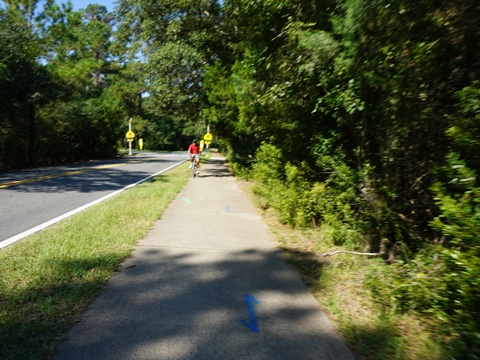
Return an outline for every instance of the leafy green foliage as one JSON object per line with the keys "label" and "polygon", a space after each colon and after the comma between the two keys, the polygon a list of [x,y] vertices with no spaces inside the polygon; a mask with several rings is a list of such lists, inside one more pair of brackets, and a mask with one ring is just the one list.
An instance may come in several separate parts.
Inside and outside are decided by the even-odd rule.
{"label": "leafy green foliage", "polygon": [[110,59],[109,49],[112,32],[112,17],[106,11],[105,7],[91,5],[84,12],[72,12],[71,5],[59,7],[52,1],[45,2],[40,12],[38,1],[12,1],[7,2],[6,10],[2,12],[2,22],[6,23],[5,34],[1,39],[6,42],[2,56],[3,72],[0,87],[3,97],[0,105],[5,123],[2,138],[4,146],[0,150],[0,167],[5,168],[30,166],[88,159],[99,157],[115,156],[118,138],[119,115],[125,116],[106,91],[112,83],[116,70]]}
{"label": "leafy green foliage", "polygon": [[432,226],[441,232],[448,246],[440,251],[447,271],[444,278],[447,288],[445,293],[446,301],[446,308],[453,321],[457,321],[459,332],[469,348],[474,349],[475,356],[480,356],[480,346],[478,346],[478,339],[480,335],[478,324],[480,301],[479,281],[480,277],[480,244],[477,231],[480,227],[480,188],[477,184],[476,173],[468,168],[455,154],[451,154],[448,164],[451,166],[454,176],[451,180],[449,189],[438,184],[436,185],[437,203],[442,213],[432,221]]}
{"label": "leafy green foliage", "polygon": [[447,134],[454,142],[456,152],[460,154],[469,167],[478,173],[480,170],[480,155],[478,151],[480,147],[480,80],[472,81],[472,84],[462,89],[455,94],[458,101],[458,107],[457,114],[451,127],[447,129]]}
{"label": "leafy green foliage", "polygon": [[147,90],[150,97],[149,110],[155,117],[154,123],[162,119],[173,121],[174,126],[169,128],[175,131],[176,141],[185,141],[186,137],[200,136],[204,133],[206,125],[202,117],[202,109],[205,105],[206,97],[203,86],[204,68],[220,58],[224,52],[219,29],[221,25],[219,19],[221,10],[218,1],[206,0],[191,2],[172,0],[157,2],[142,0],[124,0],[119,2],[118,12],[119,26],[116,36],[118,48],[125,48],[132,60],[142,56],[148,64],[145,68],[145,82],[148,86]]}

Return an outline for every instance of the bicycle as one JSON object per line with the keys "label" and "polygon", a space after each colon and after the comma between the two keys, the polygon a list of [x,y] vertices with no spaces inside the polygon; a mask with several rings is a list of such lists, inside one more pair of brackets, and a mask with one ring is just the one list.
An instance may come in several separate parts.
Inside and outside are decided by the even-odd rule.
{"label": "bicycle", "polygon": [[198,170],[198,166],[195,160],[193,162],[192,168],[193,178],[195,178],[197,174]]}
{"label": "bicycle", "polygon": [[192,167],[192,173],[194,179],[198,174],[199,172],[199,168],[196,160],[194,157],[192,164],[191,169]]}

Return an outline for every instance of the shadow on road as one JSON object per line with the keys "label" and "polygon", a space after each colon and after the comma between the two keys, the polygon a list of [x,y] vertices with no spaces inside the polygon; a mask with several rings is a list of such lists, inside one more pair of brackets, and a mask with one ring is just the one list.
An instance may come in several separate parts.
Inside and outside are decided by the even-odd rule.
{"label": "shadow on road", "polygon": [[[73,192],[88,193],[100,191],[114,191],[141,180],[151,175],[150,172],[127,170],[120,168],[109,168],[95,169],[94,167],[88,168],[67,168],[63,167],[56,169],[55,168],[44,170],[16,172],[8,177],[5,174],[0,180],[0,185],[7,182],[12,181],[32,180],[32,182],[22,183],[15,185],[9,186],[3,190],[25,193],[54,193]],[[154,163],[172,165],[179,162],[162,158],[157,160],[150,160],[149,163]],[[43,180],[39,177],[52,177]],[[78,171],[78,173],[69,174],[67,173]]]}

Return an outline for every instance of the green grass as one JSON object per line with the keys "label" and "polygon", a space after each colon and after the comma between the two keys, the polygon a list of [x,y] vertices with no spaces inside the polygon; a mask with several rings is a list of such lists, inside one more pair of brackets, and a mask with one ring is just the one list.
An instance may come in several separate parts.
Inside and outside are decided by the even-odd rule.
{"label": "green grass", "polygon": [[160,217],[167,206],[190,178],[190,172],[186,170],[187,164],[183,165],[72,217],[45,230],[8,247],[0,250],[0,359],[37,359],[48,358],[53,352],[56,345],[78,318],[87,305],[94,299],[101,287],[117,269],[122,260],[129,256],[137,241],[142,238]]}

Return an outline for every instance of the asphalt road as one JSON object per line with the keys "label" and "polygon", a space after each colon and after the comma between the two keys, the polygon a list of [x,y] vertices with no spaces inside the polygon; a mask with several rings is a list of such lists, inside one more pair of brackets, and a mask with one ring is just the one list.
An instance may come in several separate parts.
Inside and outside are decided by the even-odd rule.
{"label": "asphalt road", "polygon": [[150,153],[146,152],[125,158],[106,161],[95,161],[73,165],[42,168],[8,172],[0,172],[0,249],[35,228],[39,229],[58,218],[119,191],[127,187],[164,170],[173,167],[187,159],[186,152],[160,153]]}

